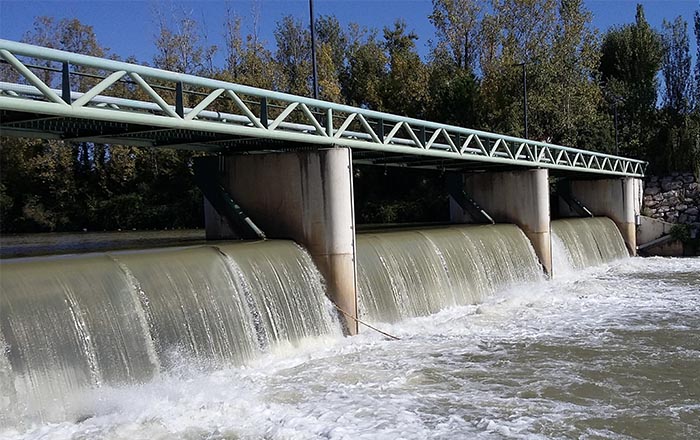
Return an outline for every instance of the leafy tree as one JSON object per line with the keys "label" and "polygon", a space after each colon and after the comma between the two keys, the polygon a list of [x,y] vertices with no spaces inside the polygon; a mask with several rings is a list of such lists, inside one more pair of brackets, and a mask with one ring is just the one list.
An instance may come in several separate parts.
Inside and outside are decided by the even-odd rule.
{"label": "leafy tree", "polygon": [[341,83],[346,100],[349,104],[366,108],[377,110],[383,109],[383,86],[387,73],[387,65],[388,61],[381,44],[377,39],[376,32],[370,32],[355,25],[350,25],[346,75],[342,78]]}
{"label": "leafy tree", "polygon": [[[483,71],[482,94],[485,111],[485,128],[499,132],[517,135],[524,135],[522,95],[523,89],[521,70],[522,63],[527,64],[528,97],[531,98],[529,115],[536,115],[541,104],[535,98],[543,95],[543,89],[550,79],[543,76],[543,70],[547,61],[550,57],[552,44],[556,34],[557,17],[555,0],[492,0],[489,13],[485,15],[482,27],[483,46],[480,63]],[[530,133],[532,138],[546,139],[547,134],[540,129],[534,118]]]}
{"label": "leafy tree", "polygon": [[694,19],[694,30],[696,42],[695,70],[694,79],[694,89],[693,106],[700,115],[700,8],[695,12]]}
{"label": "leafy tree", "polygon": [[241,28],[241,17],[234,14],[229,10],[225,21],[225,36],[226,64],[224,70],[218,75],[221,79],[251,86],[270,89],[274,88],[274,76],[275,69],[272,54],[259,39],[257,30],[258,12],[256,8],[253,12],[252,22],[253,30],[243,38]]}
{"label": "leafy tree", "polygon": [[428,94],[430,98],[427,103],[427,118],[439,122],[477,129],[481,123],[481,111],[479,82],[475,75],[469,70],[461,69],[451,62],[445,61],[441,58],[434,58],[429,68]]}
{"label": "leafy tree", "polygon": [[333,102],[343,102],[344,98],[342,94],[342,79],[347,71],[346,55],[348,47],[348,37],[335,16],[321,16],[316,21],[315,27],[317,35],[316,39],[318,59],[318,75],[320,94],[320,98],[326,100]]}
{"label": "leafy tree", "polygon": [[473,72],[476,68],[477,55],[480,47],[480,30],[479,21],[482,8],[479,2],[472,0],[433,0],[433,12],[428,17],[435,28],[438,39],[437,47],[433,50],[441,53],[444,58],[449,58],[457,67]]}
{"label": "leafy tree", "polygon": [[388,56],[389,64],[389,70],[384,83],[382,101],[385,109],[391,112],[413,117],[424,117],[428,96],[427,84],[428,80],[428,72],[416,50],[415,42],[419,37],[413,32],[406,33],[406,23],[402,21],[396,21],[393,28],[384,27],[384,48]]}
{"label": "leafy tree", "polygon": [[604,105],[602,92],[597,77],[597,68],[600,57],[598,36],[591,29],[592,14],[585,7],[582,0],[561,0],[559,4],[554,36],[547,62],[536,66],[544,83],[534,83],[540,89],[531,99],[533,106],[533,124],[541,139],[550,139],[556,143],[567,145],[585,145],[589,148],[601,149],[608,146],[590,143],[590,131],[592,127],[600,127],[599,112]]}
{"label": "leafy tree", "polygon": [[217,50],[216,46],[203,44],[204,36],[202,29],[195,19],[189,14],[171,14],[174,18],[174,24],[159,10],[157,27],[158,31],[155,41],[156,54],[153,61],[159,68],[183,73],[207,75],[212,73],[207,61],[211,59]]}
{"label": "leafy tree", "polygon": [[481,35],[479,21],[481,10],[480,4],[472,0],[433,0],[433,13],[428,17],[435,27],[438,41],[432,48],[431,59],[428,68],[429,74],[428,89],[429,99],[427,104],[428,110],[428,118],[440,122],[470,127],[478,127],[480,122],[479,89],[479,82],[475,74],[481,42]]}
{"label": "leafy tree", "polygon": [[664,52],[662,71],[665,85],[664,104],[676,115],[686,114],[690,108],[692,88],[691,79],[691,61],[687,28],[687,23],[680,15],[671,23],[664,20],[663,25],[664,32],[663,36]]}
{"label": "leafy tree", "polygon": [[657,98],[658,81],[657,74],[661,67],[663,56],[663,48],[661,36],[650,27],[645,18],[642,6],[638,4],[635,23],[610,30],[603,39],[600,70],[607,94],[619,109],[619,128],[623,154],[644,157],[653,141],[655,134],[652,130]]}
{"label": "leafy tree", "polygon": [[275,59],[279,77],[278,88],[283,91],[294,94],[306,96],[310,95],[311,62],[310,33],[299,20],[295,20],[290,14],[277,23],[274,34],[277,45],[277,50],[275,54]]}

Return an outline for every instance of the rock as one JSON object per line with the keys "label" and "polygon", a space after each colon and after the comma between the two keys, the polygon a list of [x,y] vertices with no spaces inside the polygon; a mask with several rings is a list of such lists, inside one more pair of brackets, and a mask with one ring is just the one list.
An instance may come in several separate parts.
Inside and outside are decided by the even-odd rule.
{"label": "rock", "polygon": [[658,205],[658,202],[652,199],[648,200],[645,200],[644,205],[647,207],[653,207]]}
{"label": "rock", "polygon": [[695,180],[693,175],[692,174],[690,175],[684,175],[683,177],[683,181],[686,183],[693,183],[694,181]]}
{"label": "rock", "polygon": [[660,188],[657,186],[649,186],[651,187],[647,187],[644,192],[645,195],[655,195],[659,193],[660,192]]}
{"label": "rock", "polygon": [[679,176],[680,173],[676,172],[672,172],[671,175],[673,177],[675,177]]}
{"label": "rock", "polygon": [[657,195],[653,196],[653,200],[658,201],[662,201],[664,198],[662,194],[655,194]]}
{"label": "rock", "polygon": [[682,212],[688,209],[688,206],[683,204],[677,204],[679,205],[675,205],[675,210],[681,212]]}
{"label": "rock", "polygon": [[689,214],[687,223],[693,223],[697,221],[698,217],[699,216],[694,215],[690,215]]}
{"label": "rock", "polygon": [[653,183],[658,182],[658,176],[651,176],[650,181],[651,182]]}
{"label": "rock", "polygon": [[685,214],[681,214],[678,218],[678,222],[681,223],[687,223],[688,221],[688,216]]}
{"label": "rock", "polygon": [[690,216],[696,216],[699,214],[699,210],[698,207],[691,207],[685,211],[686,214]]}

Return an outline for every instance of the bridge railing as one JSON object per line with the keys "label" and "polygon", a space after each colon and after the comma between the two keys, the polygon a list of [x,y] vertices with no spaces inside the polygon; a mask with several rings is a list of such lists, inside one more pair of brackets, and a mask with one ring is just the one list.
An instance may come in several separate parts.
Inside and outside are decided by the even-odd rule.
{"label": "bridge railing", "polygon": [[[246,138],[265,139],[325,146],[342,146],[385,153],[390,156],[365,159],[369,163],[379,164],[394,161],[396,157],[415,158],[415,166],[438,168],[460,160],[626,176],[643,176],[646,163],[639,160],[432,122],[212,79],[4,40],[0,40],[0,57],[5,64],[0,71],[0,110],[32,113],[70,118],[88,123],[94,120],[168,129],[214,133]],[[54,71],[57,78],[40,74],[38,67]],[[13,126],[1,124],[3,134],[11,134]],[[179,146],[161,142],[153,145],[173,147]],[[215,143],[203,148],[216,149]]]}

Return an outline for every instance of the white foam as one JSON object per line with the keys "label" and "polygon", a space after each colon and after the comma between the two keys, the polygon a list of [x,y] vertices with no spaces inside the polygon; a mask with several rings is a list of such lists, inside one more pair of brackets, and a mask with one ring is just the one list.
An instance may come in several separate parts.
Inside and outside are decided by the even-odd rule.
{"label": "white foam", "polygon": [[403,339],[393,342],[369,330],[354,338],[325,337],[306,339],[295,347],[281,347],[247,366],[211,372],[181,370],[144,385],[121,388],[103,388],[82,395],[73,417],[92,416],[82,421],[0,430],[0,439],[164,439],[169,438],[206,439],[240,438],[311,439],[539,438],[601,436],[616,438],[634,437],[654,427],[648,420],[657,420],[669,435],[700,434],[700,427],[692,422],[700,410],[680,385],[689,379],[673,366],[699,367],[697,342],[689,336],[700,334],[700,259],[630,258],[582,271],[565,278],[519,285],[499,293],[480,305],[451,308],[432,315],[380,327]]}

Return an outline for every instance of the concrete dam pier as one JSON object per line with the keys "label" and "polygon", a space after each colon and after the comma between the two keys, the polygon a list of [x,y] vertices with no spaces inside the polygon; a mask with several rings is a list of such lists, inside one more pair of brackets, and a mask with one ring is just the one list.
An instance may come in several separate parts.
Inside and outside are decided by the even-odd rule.
{"label": "concrete dam pier", "polygon": [[[353,152],[348,148],[327,149],[261,154],[247,154],[202,158],[200,168],[206,171],[240,208],[240,212],[270,238],[291,239],[307,248],[326,281],[330,299],[343,311],[347,333],[357,334],[358,270],[352,175]],[[455,224],[507,223],[517,225],[528,239],[545,274],[552,275],[552,227],[550,179],[549,169],[527,169],[520,171],[504,171],[451,174],[450,179],[450,220]],[[564,189],[555,193],[558,215],[563,217],[596,216],[610,217],[617,226],[630,255],[636,255],[635,220],[640,213],[641,199],[641,179],[630,177],[596,179],[567,177],[557,184]],[[207,203],[206,218],[207,236],[211,238],[241,238],[250,234],[245,223],[229,219]]]}

